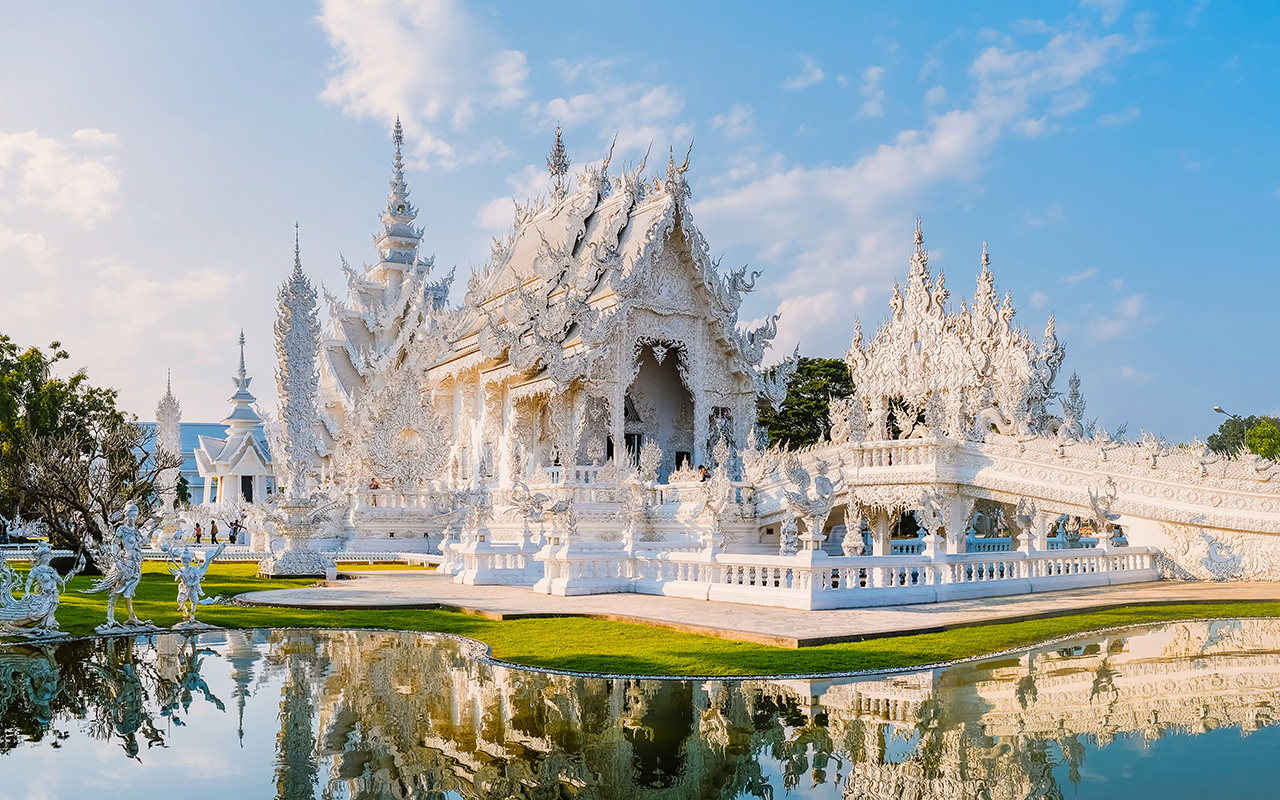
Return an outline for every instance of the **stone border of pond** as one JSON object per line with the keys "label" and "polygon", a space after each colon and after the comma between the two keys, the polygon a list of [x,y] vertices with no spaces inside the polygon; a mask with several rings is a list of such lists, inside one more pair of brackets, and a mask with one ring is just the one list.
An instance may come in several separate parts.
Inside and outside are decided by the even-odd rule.
{"label": "stone border of pond", "polygon": [[324,582],[316,586],[249,592],[235,598],[245,604],[318,610],[435,609],[461,612],[499,621],[567,617],[578,617],[644,625],[718,638],[795,649],[889,637],[942,632],[981,625],[1047,619],[1075,613],[1124,607],[1252,601],[1280,602],[1280,583],[1248,582],[1158,582],[911,605],[816,611],[809,611],[648,595],[616,594],[565,597],[535,593],[524,587],[461,585],[442,573],[362,573],[352,581]]}
{"label": "stone border of pond", "polygon": [[[879,677],[935,670],[1001,658],[1096,636],[1157,628],[1162,626],[1189,623],[1234,622],[1268,617],[1190,617],[1099,628],[1055,637],[1033,644],[962,658],[933,662],[914,666],[845,671],[747,675],[668,675],[613,672],[579,671],[526,665],[494,657],[490,646],[482,641],[458,634],[385,628],[263,627],[240,628],[235,630],[260,631],[298,631],[328,633],[346,633],[397,634],[429,637],[457,641],[474,661],[496,668],[577,678],[674,681],[727,681],[731,682],[841,679]],[[130,636],[150,639],[161,635],[172,634],[194,637],[223,630],[214,628],[198,631],[162,629],[143,633],[125,634],[93,634],[35,641],[24,640],[8,641],[0,640],[0,653],[7,647],[37,644],[59,644],[67,642]]]}

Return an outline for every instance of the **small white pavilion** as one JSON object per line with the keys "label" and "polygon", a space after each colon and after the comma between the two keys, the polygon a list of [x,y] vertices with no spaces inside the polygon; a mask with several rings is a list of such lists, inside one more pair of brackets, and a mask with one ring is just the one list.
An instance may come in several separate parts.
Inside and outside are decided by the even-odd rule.
{"label": "small white pavilion", "polygon": [[249,502],[262,500],[271,488],[272,472],[270,451],[259,441],[258,434],[263,420],[253,406],[256,399],[248,390],[251,380],[246,373],[244,354],[245,338],[242,330],[239,341],[241,351],[239,371],[233,380],[237,390],[230,399],[233,408],[222,423],[227,429],[226,438],[220,438],[201,435],[194,453],[199,474],[204,480],[203,503],[230,503],[242,498]]}

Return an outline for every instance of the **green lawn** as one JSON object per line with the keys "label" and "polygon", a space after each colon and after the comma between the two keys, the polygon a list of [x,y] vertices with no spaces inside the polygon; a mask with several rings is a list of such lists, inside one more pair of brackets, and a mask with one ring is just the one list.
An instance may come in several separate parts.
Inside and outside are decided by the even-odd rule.
{"label": "green lawn", "polygon": [[[937,633],[902,636],[792,650],[757,644],[736,642],[639,625],[573,617],[496,621],[456,612],[429,610],[313,610],[212,605],[200,608],[199,619],[226,627],[378,628],[454,633],[489,643],[496,657],[528,665],[575,670],[647,674],[726,675],[824,672],[906,667],[968,657],[1031,645],[1058,637],[1101,628],[1180,619],[1223,617],[1280,617],[1280,602],[1238,603],[1127,607],[1031,621],[984,625]],[[176,587],[162,564],[147,562],[135,605],[140,616],[167,627],[181,620],[175,604]],[[254,564],[216,564],[204,581],[207,594],[228,596],[251,590],[309,585],[310,580],[262,580],[254,577]],[[105,595],[64,594],[58,616],[64,630],[76,634],[91,633],[105,618]],[[76,578],[71,588],[86,588],[91,579]]]}

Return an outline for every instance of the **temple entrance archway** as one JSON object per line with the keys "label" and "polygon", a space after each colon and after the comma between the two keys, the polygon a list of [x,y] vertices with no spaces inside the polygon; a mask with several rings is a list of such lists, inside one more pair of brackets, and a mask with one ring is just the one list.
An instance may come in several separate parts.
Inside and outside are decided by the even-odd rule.
{"label": "temple entrance archway", "polygon": [[656,342],[638,347],[638,368],[632,382],[626,391],[624,403],[624,432],[628,455],[634,460],[646,443],[653,442],[661,449],[662,459],[657,475],[659,482],[666,482],[673,471],[685,465],[694,466],[691,462],[694,450],[694,398],[681,373],[681,360],[685,357],[684,346],[669,342]]}

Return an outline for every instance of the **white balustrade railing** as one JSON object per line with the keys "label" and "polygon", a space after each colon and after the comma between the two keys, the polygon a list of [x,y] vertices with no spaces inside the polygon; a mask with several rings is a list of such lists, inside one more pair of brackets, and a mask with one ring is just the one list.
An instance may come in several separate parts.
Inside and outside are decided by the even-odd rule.
{"label": "white balustrade railing", "polygon": [[913,440],[909,439],[859,443],[855,445],[848,445],[842,452],[846,465],[859,469],[914,467],[934,465],[937,457],[938,444],[933,440]]}
{"label": "white balustrade railing", "polygon": [[605,550],[583,552],[569,548],[540,554],[550,586],[558,585],[568,594],[595,591],[629,591],[815,609],[918,602],[1155,580],[1154,552],[1146,548],[1105,549],[1026,553],[1016,552],[939,555],[931,559],[915,555],[816,558],[720,553],[713,558],[702,552],[668,552]]}

